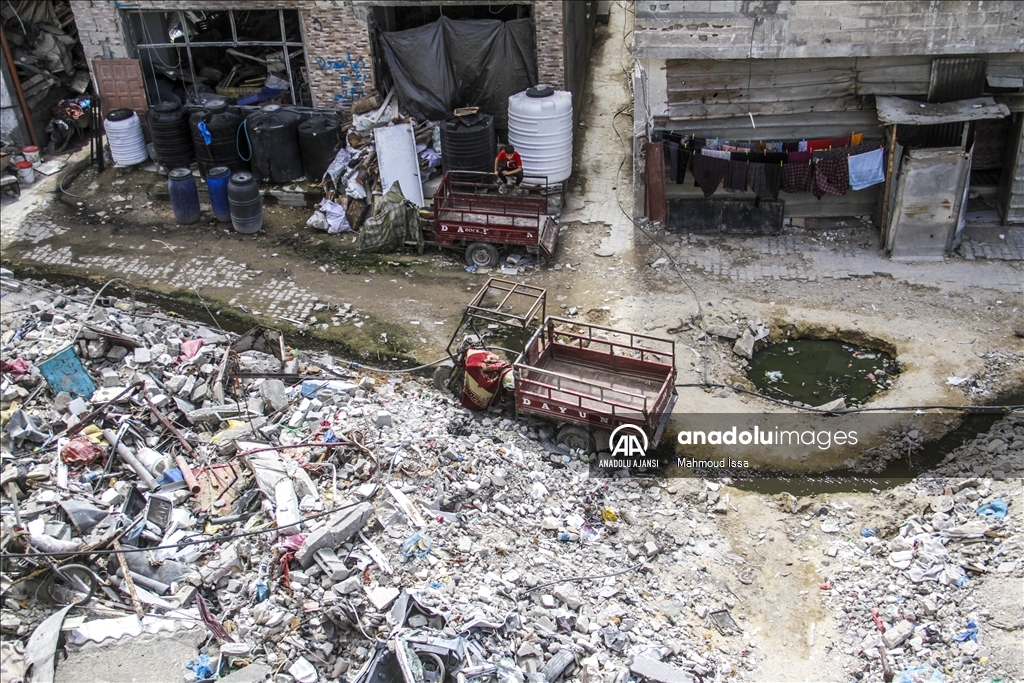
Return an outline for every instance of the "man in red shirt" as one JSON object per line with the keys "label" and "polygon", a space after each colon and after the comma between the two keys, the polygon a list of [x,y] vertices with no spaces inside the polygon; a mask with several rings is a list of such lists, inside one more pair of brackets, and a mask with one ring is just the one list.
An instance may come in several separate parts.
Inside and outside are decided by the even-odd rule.
{"label": "man in red shirt", "polygon": [[524,177],[522,162],[519,153],[514,150],[513,146],[509,144],[504,146],[495,159],[494,171],[499,181],[499,193],[506,194],[510,183],[515,185],[515,194],[519,194],[519,187]]}

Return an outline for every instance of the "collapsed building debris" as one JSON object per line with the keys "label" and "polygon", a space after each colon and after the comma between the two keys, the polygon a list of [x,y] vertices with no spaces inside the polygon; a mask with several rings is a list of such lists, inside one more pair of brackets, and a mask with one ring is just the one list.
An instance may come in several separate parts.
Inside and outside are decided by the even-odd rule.
{"label": "collapsed building debris", "polygon": [[[596,479],[578,455],[554,444],[550,425],[515,421],[497,406],[472,414],[424,378],[361,370],[327,356],[291,350],[278,331],[259,327],[241,336],[88,290],[49,290],[5,278],[5,289],[21,288],[26,304],[5,310],[3,337],[3,575],[5,659],[43,673],[73,665],[55,650],[119,646],[122,637],[161,633],[204,634],[193,658],[165,665],[199,681],[219,674],[225,681],[394,681],[692,681],[755,676],[761,655],[738,592],[709,572],[708,565],[740,566],[740,585],[751,584],[752,565],[730,549],[715,522],[733,514],[720,482],[695,480]],[[778,495],[788,533],[826,541],[816,590],[836,621],[835,654],[851,674],[868,675],[887,667],[908,678],[930,667],[941,680],[973,680],[994,671],[985,636],[993,629],[1015,630],[972,597],[971,589],[992,577],[1019,578],[1024,572],[1018,529],[1008,523],[1021,501],[999,481],[1001,461],[1024,453],[1024,420],[1011,414],[992,433],[951,457],[946,470],[897,490],[885,515],[860,516],[840,501],[823,505]]]}

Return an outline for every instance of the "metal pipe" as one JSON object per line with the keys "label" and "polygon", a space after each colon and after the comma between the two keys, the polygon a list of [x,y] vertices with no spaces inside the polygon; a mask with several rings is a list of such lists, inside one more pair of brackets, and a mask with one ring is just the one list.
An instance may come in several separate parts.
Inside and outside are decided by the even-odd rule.
{"label": "metal pipe", "polygon": [[27,128],[33,145],[38,147],[39,143],[36,134],[31,118],[31,114],[25,98],[19,77],[17,73],[7,40],[3,31],[0,29],[0,43],[2,46],[3,54],[8,66],[25,122]]}
{"label": "metal pipe", "polygon": [[197,494],[200,492],[201,488],[185,458],[179,454],[174,456],[175,463],[182,474],[184,480],[193,494]]}
{"label": "metal pipe", "polygon": [[123,461],[130,466],[149,489],[155,491],[159,486],[154,478],[151,474],[138,460],[132,452],[125,444],[118,442],[117,436],[111,429],[103,429],[103,437],[111,444],[117,443],[116,451]]}
{"label": "metal pipe", "polygon": [[[129,570],[129,574],[135,583],[159,595],[163,595],[171,589],[169,585],[145,576],[133,571]],[[116,576],[123,578],[125,573],[120,567],[116,572]]]}
{"label": "metal pipe", "polygon": [[[151,411],[157,418],[178,440],[189,454],[198,460],[198,455],[192,447],[183,436],[165,415],[153,404],[148,395],[144,395],[145,400]],[[184,457],[180,455],[175,455],[174,458],[176,464],[181,471],[184,480],[193,494],[198,494],[201,488],[194,476],[193,472]]]}

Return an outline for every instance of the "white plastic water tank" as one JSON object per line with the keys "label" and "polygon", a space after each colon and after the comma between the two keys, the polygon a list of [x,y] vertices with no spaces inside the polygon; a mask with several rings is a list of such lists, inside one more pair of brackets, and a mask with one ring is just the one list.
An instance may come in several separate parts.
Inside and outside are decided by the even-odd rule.
{"label": "white plastic water tank", "polygon": [[546,176],[551,183],[561,182],[571,176],[573,144],[572,111],[572,97],[569,91],[555,90],[549,85],[538,85],[523,92],[510,96],[508,109],[509,141],[519,153],[522,159],[525,177]]}
{"label": "white plastic water tank", "polygon": [[137,114],[130,109],[117,109],[109,113],[105,119],[104,126],[112,158],[117,165],[128,166],[142,163],[148,159],[148,154],[140,120]]}

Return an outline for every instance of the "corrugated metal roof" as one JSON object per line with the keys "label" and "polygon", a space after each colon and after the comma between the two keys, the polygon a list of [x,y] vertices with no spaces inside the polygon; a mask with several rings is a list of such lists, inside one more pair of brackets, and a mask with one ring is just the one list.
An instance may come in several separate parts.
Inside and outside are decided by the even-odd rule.
{"label": "corrugated metal roof", "polygon": [[980,97],[984,91],[987,60],[975,57],[936,58],[932,62],[927,101],[934,103],[952,102]]}

